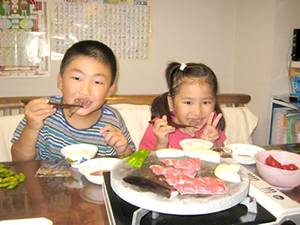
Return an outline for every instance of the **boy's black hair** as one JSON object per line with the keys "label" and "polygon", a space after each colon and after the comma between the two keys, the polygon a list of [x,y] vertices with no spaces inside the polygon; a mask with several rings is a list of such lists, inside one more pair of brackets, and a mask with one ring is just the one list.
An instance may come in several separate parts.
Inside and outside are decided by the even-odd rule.
{"label": "boy's black hair", "polygon": [[[182,64],[175,62],[171,62],[168,66],[165,72],[165,76],[169,90],[169,91],[162,94],[155,99],[154,100],[151,107],[151,119],[165,115],[167,116],[167,121],[170,122],[172,121],[172,114],[169,108],[167,96],[169,95],[173,100],[179,91],[181,86],[181,81],[186,78],[196,79],[200,78],[205,80],[203,81],[209,84],[212,89],[214,97],[216,101],[214,109],[217,114],[222,113],[221,109],[217,101],[218,83],[217,78],[213,71],[207,66],[201,63],[186,63],[183,69],[181,66]],[[219,128],[224,130],[226,125],[224,117],[222,117],[219,122]]]}
{"label": "boy's black hair", "polygon": [[98,41],[90,40],[84,40],[76,43],[71,46],[66,52],[63,58],[60,67],[60,72],[62,77],[65,70],[65,69],[72,61],[78,57],[82,56],[91,57],[98,60],[106,65],[110,67],[111,73],[111,85],[113,84],[116,78],[117,70],[117,65],[116,58],[112,50],[106,45]]}

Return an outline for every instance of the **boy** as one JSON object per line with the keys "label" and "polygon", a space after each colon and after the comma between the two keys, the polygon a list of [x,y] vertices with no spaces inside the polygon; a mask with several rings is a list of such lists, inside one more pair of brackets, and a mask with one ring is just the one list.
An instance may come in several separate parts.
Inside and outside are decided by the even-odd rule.
{"label": "boy", "polygon": [[[13,144],[11,150],[13,161],[22,161],[36,159],[42,160],[56,158],[63,158],[60,152],[61,148],[67,145],[79,143],[84,143],[93,144],[98,146],[98,152],[96,157],[105,156],[131,154],[135,150],[135,146],[121,116],[117,110],[104,104],[105,98],[110,97],[115,87],[114,83],[117,71],[117,65],[115,56],[111,49],[105,45],[97,41],[81,41],[76,43],[68,49],[61,63],[60,71],[57,77],[57,86],[62,91],[62,96],[51,97],[48,99],[35,99],[26,104],[24,112],[25,116],[16,129],[12,140]],[[83,107],[76,107],[76,110],[56,108],[48,102],[54,102],[70,104],[79,104]]]}

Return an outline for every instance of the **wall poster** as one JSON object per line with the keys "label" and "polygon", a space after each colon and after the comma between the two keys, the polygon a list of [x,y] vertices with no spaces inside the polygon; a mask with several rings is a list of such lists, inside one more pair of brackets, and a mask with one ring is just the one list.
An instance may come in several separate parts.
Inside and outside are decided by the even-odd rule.
{"label": "wall poster", "polygon": [[0,78],[15,78],[42,77],[49,76],[49,37],[48,27],[49,21],[48,16],[50,9],[48,13],[49,3],[45,0],[0,0]]}
{"label": "wall poster", "polygon": [[145,60],[149,59],[151,31],[151,0],[0,0],[0,78],[15,78],[50,77],[50,58],[53,60],[61,60],[67,48],[77,41],[89,39],[101,41],[110,47],[114,52],[118,59],[124,59],[135,60],[140,59]]}
{"label": "wall poster", "polygon": [[77,41],[87,39],[99,40],[109,46],[114,52],[118,59],[149,59],[149,54],[151,27],[151,0],[52,0],[51,19],[52,17],[51,52],[52,60],[61,59],[67,48]]}

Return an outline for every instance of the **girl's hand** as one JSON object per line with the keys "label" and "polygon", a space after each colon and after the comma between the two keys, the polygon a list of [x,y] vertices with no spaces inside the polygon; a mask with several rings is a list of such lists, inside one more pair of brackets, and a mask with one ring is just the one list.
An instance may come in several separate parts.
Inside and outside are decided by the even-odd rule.
{"label": "girl's hand", "polygon": [[131,147],[130,147],[126,138],[122,132],[118,129],[111,125],[107,125],[99,130],[100,134],[105,138],[105,142],[116,150],[118,156],[119,155],[128,154],[132,154],[132,152]]}
{"label": "girl's hand", "polygon": [[219,122],[222,117],[222,113],[218,114],[214,121],[213,122],[214,113],[213,111],[210,115],[205,128],[201,134],[199,135],[200,139],[207,140],[213,142],[214,142],[220,138],[219,129],[218,131],[217,126]]}
{"label": "girl's hand", "polygon": [[175,128],[167,124],[167,116],[165,115],[161,118],[163,119],[157,119],[154,124],[153,131],[153,132],[157,139],[157,144],[156,142],[155,150],[161,149],[164,148],[168,148],[169,142],[169,134],[173,132],[175,132]]}
{"label": "girl's hand", "polygon": [[26,105],[24,109],[24,113],[26,118],[26,127],[31,129],[34,130],[38,130],[38,131],[42,129],[44,125],[44,119],[52,115],[56,112],[56,108],[53,108],[53,105],[48,104],[49,100],[47,99],[35,99],[26,104]]}

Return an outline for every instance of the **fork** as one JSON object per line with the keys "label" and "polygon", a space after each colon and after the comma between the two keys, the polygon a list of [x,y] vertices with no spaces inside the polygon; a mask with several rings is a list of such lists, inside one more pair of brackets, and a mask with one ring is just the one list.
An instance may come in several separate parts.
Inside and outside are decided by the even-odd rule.
{"label": "fork", "polygon": [[[66,108],[79,107],[83,107],[83,105],[70,104],[58,103],[52,102],[48,102],[48,104],[50,104],[54,106],[54,108]],[[25,104],[29,103],[31,100],[26,99],[22,99],[21,102]]]}
{"label": "fork", "polygon": [[[174,122],[168,122],[168,125],[172,126],[176,128],[181,128],[192,127],[196,127],[192,125],[190,125],[178,124]],[[156,122],[154,121],[147,121],[151,124],[154,124]]]}

